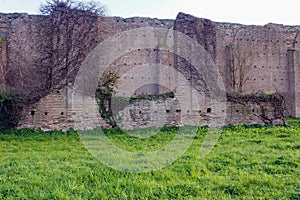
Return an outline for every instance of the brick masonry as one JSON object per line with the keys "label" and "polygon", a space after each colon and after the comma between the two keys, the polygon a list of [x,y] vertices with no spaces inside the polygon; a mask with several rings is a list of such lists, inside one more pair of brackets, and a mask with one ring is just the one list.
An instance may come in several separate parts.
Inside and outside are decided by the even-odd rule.
{"label": "brick masonry", "polygon": [[[144,27],[164,28],[168,30],[165,36],[153,34],[145,37],[156,48],[144,48],[146,41],[136,41],[142,48],[130,49],[126,53],[114,59],[109,65],[107,69],[116,70],[120,73],[121,79],[116,90],[116,96],[127,97],[134,95],[158,94],[175,91],[175,98],[154,101],[140,100],[128,106],[118,114],[123,116],[121,126],[131,129],[137,127],[172,125],[181,125],[185,124],[219,126],[227,124],[244,124],[263,123],[258,117],[259,111],[255,103],[237,104],[227,102],[224,98],[216,99],[207,88],[213,89],[216,85],[228,93],[235,90],[230,67],[233,63],[232,58],[238,51],[240,58],[234,58],[243,60],[246,68],[244,83],[242,89],[242,93],[267,92],[279,91],[285,95],[287,103],[286,114],[300,118],[300,52],[300,26],[288,26],[277,24],[269,24],[261,26],[221,23],[199,18],[180,12],[175,20],[165,20],[135,17],[126,19],[118,17],[109,17],[102,19],[100,23],[105,24],[104,28],[100,33],[98,40],[105,40],[126,31]],[[36,85],[43,82],[43,77],[36,72],[36,63],[41,54],[41,48],[49,38],[44,31],[47,24],[47,16],[34,16],[16,13],[17,14],[0,14],[0,37],[5,39],[0,45],[1,64],[2,70],[0,79],[12,92],[29,91]],[[47,129],[67,129],[71,127],[83,129],[93,128],[98,125],[108,126],[98,114],[96,102],[92,96],[80,96],[74,95],[74,85],[53,92],[36,103],[26,107],[19,127],[27,127]],[[202,68],[179,55],[186,55],[190,52],[182,52],[185,44],[179,44],[180,38],[171,31],[180,32],[197,41],[209,56],[204,59],[205,63],[211,64],[212,68]],[[173,42],[173,53],[162,48],[161,38]],[[196,51],[195,47],[190,44],[189,51]],[[267,104],[265,106],[272,113],[272,106]]]}

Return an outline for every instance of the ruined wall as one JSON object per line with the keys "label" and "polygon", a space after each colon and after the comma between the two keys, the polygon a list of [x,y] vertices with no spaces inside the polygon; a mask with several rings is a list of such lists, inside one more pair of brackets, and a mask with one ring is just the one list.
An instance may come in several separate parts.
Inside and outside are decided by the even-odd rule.
{"label": "ruined wall", "polygon": [[[259,91],[267,92],[278,91],[284,93],[287,99],[288,113],[293,116],[300,116],[299,71],[299,54],[300,46],[298,34],[300,27],[271,24],[263,26],[250,26],[226,23],[219,23],[185,14],[180,12],[176,20],[166,20],[143,18],[138,17],[125,19],[117,17],[104,18],[99,25],[101,29],[99,36],[95,41],[100,42],[121,32],[144,27],[150,27],[163,28],[180,32],[194,39],[203,47],[216,66],[221,76],[210,76],[222,81],[227,92],[232,92],[236,89],[232,82],[232,64],[239,59],[244,59],[246,68],[245,79],[242,89],[242,93],[251,93]],[[227,123],[236,124],[244,123],[248,124],[261,122],[254,113],[258,112],[254,104],[240,105],[230,103],[220,104],[209,96],[205,91],[206,84],[203,71],[176,54],[180,49],[176,35],[165,35],[174,38],[174,53],[160,49],[159,39],[152,42],[157,42],[157,48],[128,49],[127,53],[115,59],[109,66],[108,70],[117,70],[122,77],[116,92],[116,96],[127,97],[138,95],[161,94],[175,90],[175,99],[170,103],[159,101],[150,102],[142,101],[128,107],[131,111],[126,114],[125,120],[129,128],[143,126],[143,117],[151,114],[150,110],[155,107],[160,109],[152,118],[146,117],[147,125],[160,123],[182,125],[182,124],[219,126]],[[28,94],[43,82],[43,77],[37,71],[39,58],[41,58],[41,48],[49,39],[46,33],[47,19],[43,16],[33,16],[25,14],[0,14],[0,36],[6,39],[0,45],[1,58],[0,63],[7,72],[5,82],[12,91]],[[91,110],[97,107],[94,101],[89,101],[86,105],[86,110],[82,111],[73,107],[72,85],[61,90],[55,91],[36,103],[25,108],[24,114],[19,126],[48,129],[65,129],[76,124],[80,127],[89,128],[98,124],[106,126],[103,120]],[[86,127],[82,123],[90,122]],[[170,104],[172,109],[165,108]],[[140,44],[145,43],[141,39]],[[180,112],[180,118],[176,117]],[[145,35],[146,39],[151,38]],[[227,115],[228,119],[223,118]]]}
{"label": "ruined wall", "polygon": [[[262,109],[264,110],[264,114],[267,118],[272,119],[274,116],[275,110],[273,105],[269,102],[260,102],[259,104],[255,102],[248,102],[239,103],[233,102],[228,102],[227,107],[226,113],[227,117],[226,120],[226,124],[237,125],[244,124],[248,125],[255,124],[264,124],[264,123],[261,116],[262,114]],[[280,119],[276,119],[271,123],[276,124],[283,124],[284,122]]]}
{"label": "ruined wall", "polygon": [[181,125],[181,110],[177,98],[157,98],[152,100],[139,99],[135,100],[129,104],[126,108],[116,113],[116,117],[115,118],[119,127],[123,129],[128,130],[137,128],[152,127],[175,126]]}
{"label": "ruined wall", "polygon": [[36,88],[39,88],[41,83],[43,83],[43,79],[42,74],[39,74],[37,69],[38,65],[37,60],[42,56],[40,48],[44,42],[49,41],[48,36],[44,34],[45,26],[47,25],[46,20],[41,20],[44,18],[41,16],[36,16],[32,15],[15,13],[16,14],[0,14],[0,36],[5,38],[6,44],[6,53],[5,57],[6,63],[4,67],[4,70],[6,74],[6,83],[9,90],[13,92],[24,94],[26,95]]}
{"label": "ruined wall", "polygon": [[[268,24],[264,26],[260,26],[213,22],[206,19],[200,19],[190,15],[180,13],[175,22],[176,30],[180,31],[195,39],[204,46],[214,59],[226,88],[226,92],[232,92],[255,93],[259,91],[266,92],[280,92],[285,95],[287,103],[287,115],[300,116],[294,111],[298,106],[294,103],[297,102],[294,96],[294,86],[292,82],[299,82],[298,76],[293,73],[297,70],[294,61],[295,53],[289,55],[289,50],[299,50],[299,37],[300,26],[286,26],[278,24]],[[242,84],[241,90],[238,90],[236,85],[233,82],[233,78],[237,82],[240,77],[236,74],[235,78],[232,74],[234,65],[236,71],[240,70],[237,61],[241,61],[244,68]]]}
{"label": "ruined wall", "polygon": [[292,99],[290,106],[291,108],[291,115],[299,117],[300,115],[300,82],[299,84],[300,76],[300,52],[294,49],[290,49],[288,52],[289,80],[289,85],[290,99]]}
{"label": "ruined wall", "polygon": [[[293,67],[289,61],[289,49],[299,49],[298,40],[298,33],[300,30],[300,26],[286,26],[275,24],[268,24],[264,26],[248,26],[237,24],[226,24],[218,23],[217,50],[218,54],[216,63],[221,71],[226,82],[227,91],[233,91],[231,71],[230,65],[233,63],[232,58],[245,60],[245,69],[242,90],[243,93],[254,93],[258,91],[269,92],[279,92],[284,94],[286,98],[287,109],[285,114],[299,117],[300,115],[293,112],[294,108],[293,104],[295,100],[292,96],[290,89],[292,89],[290,72],[293,71]],[[235,55],[230,57],[230,53]],[[231,50],[229,49],[230,45],[232,46]]]}

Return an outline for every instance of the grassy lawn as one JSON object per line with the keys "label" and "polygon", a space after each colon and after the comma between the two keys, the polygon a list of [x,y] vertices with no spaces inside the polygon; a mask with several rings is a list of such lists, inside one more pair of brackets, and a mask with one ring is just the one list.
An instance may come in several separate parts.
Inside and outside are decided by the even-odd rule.
{"label": "grassy lawn", "polygon": [[[0,133],[0,199],[114,199],[300,199],[300,125],[295,124],[289,127],[245,127],[241,126],[224,128],[217,144],[208,156],[203,159],[199,159],[199,151],[207,130],[206,128],[199,129],[194,141],[186,153],[171,165],[154,172],[136,174],[117,171],[104,165],[95,159],[83,145],[77,133],[73,131],[66,133],[57,131],[47,132],[28,130],[16,130]],[[148,140],[133,137],[113,130],[107,130],[107,135],[115,144],[131,151],[137,151],[142,148],[152,150],[160,147],[172,139],[176,132],[171,128],[166,129]]]}

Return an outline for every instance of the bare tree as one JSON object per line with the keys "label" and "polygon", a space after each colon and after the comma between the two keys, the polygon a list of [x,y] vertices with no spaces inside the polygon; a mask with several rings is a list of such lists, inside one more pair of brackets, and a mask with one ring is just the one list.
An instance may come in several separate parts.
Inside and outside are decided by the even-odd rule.
{"label": "bare tree", "polygon": [[243,88],[246,83],[248,79],[250,68],[249,63],[249,59],[253,54],[253,50],[243,50],[237,46],[231,44],[226,46],[228,52],[230,73],[232,87],[234,92],[242,93],[243,92]]}
{"label": "bare tree", "polygon": [[101,16],[104,16],[106,11],[105,7],[99,3],[91,2],[77,2],[69,0],[52,0],[45,3],[40,9],[41,13],[48,16],[45,19],[46,27],[46,34],[50,37],[49,41],[45,42],[42,49],[43,55],[36,63],[38,73],[43,73],[45,81],[44,85],[37,93],[40,95],[31,95],[37,98],[36,99],[46,95],[53,90],[61,89],[74,82],[80,65],[89,52],[99,43],[99,32],[101,28]]}

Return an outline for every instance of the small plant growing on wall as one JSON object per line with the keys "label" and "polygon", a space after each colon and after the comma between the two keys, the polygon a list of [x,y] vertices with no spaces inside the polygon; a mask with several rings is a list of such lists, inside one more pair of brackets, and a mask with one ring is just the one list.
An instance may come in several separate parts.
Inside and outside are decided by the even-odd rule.
{"label": "small plant growing on wall", "polygon": [[0,37],[0,43],[4,43],[2,42],[6,41],[6,38],[4,37]]}
{"label": "small plant growing on wall", "polygon": [[113,117],[112,106],[112,96],[114,92],[114,88],[116,84],[119,81],[120,77],[117,72],[113,71],[107,71],[102,74],[102,75],[98,83],[98,85],[96,91],[96,97],[99,108],[99,111],[103,119],[104,119],[113,127],[117,127],[116,123]]}

